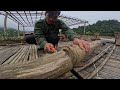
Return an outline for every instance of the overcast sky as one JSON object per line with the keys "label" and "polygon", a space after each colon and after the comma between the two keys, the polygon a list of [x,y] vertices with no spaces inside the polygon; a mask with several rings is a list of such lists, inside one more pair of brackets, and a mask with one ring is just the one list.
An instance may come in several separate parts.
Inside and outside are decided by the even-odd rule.
{"label": "overcast sky", "polygon": [[119,21],[120,21],[120,11],[66,11],[68,12],[63,11],[62,14],[75,17],[85,20],[87,20],[89,23],[90,24],[96,23],[98,20],[104,20],[115,19]]}
{"label": "overcast sky", "polygon": [[[61,11],[61,15],[62,14],[66,16],[76,17],[80,19],[87,20],[89,23],[90,24],[96,23],[98,20],[107,20],[111,19],[109,20],[114,19],[120,21],[120,11]],[[17,25],[15,22],[14,24],[12,20],[11,22],[8,18],[8,21],[7,26],[9,27],[16,28],[17,30]],[[0,15],[0,26],[3,26],[4,22],[2,21],[4,21],[4,17]],[[77,27],[78,27],[78,25],[77,26],[73,26],[70,28]],[[28,30],[31,30],[32,30],[34,29],[32,28]],[[21,28],[20,28],[21,30],[23,29]],[[27,30],[29,29],[26,29]]]}

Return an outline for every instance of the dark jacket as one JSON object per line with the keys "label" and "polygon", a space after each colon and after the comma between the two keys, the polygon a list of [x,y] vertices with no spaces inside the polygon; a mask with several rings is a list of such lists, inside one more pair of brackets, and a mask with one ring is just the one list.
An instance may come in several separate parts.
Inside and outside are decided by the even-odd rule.
{"label": "dark jacket", "polygon": [[39,43],[40,48],[43,48],[46,42],[51,43],[54,45],[58,44],[59,38],[58,37],[59,29],[62,29],[62,33],[66,35],[70,40],[74,40],[72,39],[76,37],[76,33],[67,26],[62,20],[58,19],[56,21],[54,24],[47,24],[45,20],[45,19],[41,20],[40,20],[35,23],[35,27],[34,30],[35,38],[38,45]]}

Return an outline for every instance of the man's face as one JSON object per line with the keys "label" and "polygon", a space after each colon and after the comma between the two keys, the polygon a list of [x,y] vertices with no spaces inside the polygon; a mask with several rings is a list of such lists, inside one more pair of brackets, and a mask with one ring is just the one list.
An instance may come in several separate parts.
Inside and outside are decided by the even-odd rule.
{"label": "man's face", "polygon": [[47,14],[46,13],[46,17],[45,18],[48,24],[52,24],[57,20],[58,16],[51,16]]}

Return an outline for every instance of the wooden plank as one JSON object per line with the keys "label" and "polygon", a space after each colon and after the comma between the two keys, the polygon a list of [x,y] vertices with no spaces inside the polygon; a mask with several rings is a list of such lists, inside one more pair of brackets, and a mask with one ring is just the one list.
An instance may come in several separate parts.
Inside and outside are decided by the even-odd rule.
{"label": "wooden plank", "polygon": [[97,67],[102,63],[104,59],[102,59],[104,58],[100,59],[96,62],[91,65],[90,66],[90,67],[84,69],[90,73],[94,71],[96,67]]}
{"label": "wooden plank", "polygon": [[32,56],[32,60],[35,60],[34,55],[34,45],[32,45],[32,54],[31,52]]}
{"label": "wooden plank", "polygon": [[120,51],[119,49],[117,49],[113,52],[118,55],[119,55]]}
{"label": "wooden plank", "polygon": [[13,59],[14,61],[14,59],[22,49],[23,45],[22,47],[21,45],[17,52],[6,61],[2,64],[4,65],[5,64],[10,64],[10,61],[11,63]]}
{"label": "wooden plank", "polygon": [[110,75],[114,75],[115,76],[120,77],[120,73],[115,72],[111,70],[104,68],[101,70],[100,70],[98,74],[102,72],[104,72]]}
{"label": "wooden plank", "polygon": [[32,54],[31,59],[31,60],[35,60],[34,55],[34,45],[32,45],[32,49],[31,56]]}
{"label": "wooden plank", "polygon": [[2,64],[14,54],[16,53],[19,48],[19,46],[15,47],[13,47],[1,54],[0,59],[0,64]]}
{"label": "wooden plank", "polygon": [[115,63],[111,62],[108,61],[106,64],[106,65],[116,68],[120,69],[120,64],[119,63]]}
{"label": "wooden plank", "polygon": [[4,47],[0,49],[0,54],[4,52],[5,51],[11,47]]}
{"label": "wooden plank", "polygon": [[112,79],[112,76],[110,76],[104,73],[105,74],[99,74],[99,77],[101,77],[105,79]]}
{"label": "wooden plank", "polygon": [[[83,69],[90,73],[94,71],[96,67],[99,67],[97,66],[101,64],[100,63],[105,59],[101,58],[99,59],[101,60],[99,60],[93,64],[89,66],[90,67]],[[95,66],[94,67],[94,65],[95,65]]]}
{"label": "wooden plank", "polygon": [[20,55],[23,50],[23,49],[25,46],[24,44],[23,47],[17,52],[17,56],[14,58],[12,60],[9,64],[11,64],[15,63],[17,59]]}
{"label": "wooden plank", "polygon": [[29,58],[30,62],[32,59],[32,54],[33,48],[32,50],[32,45],[30,45],[30,49]]}
{"label": "wooden plank", "polygon": [[120,76],[112,75],[114,74],[109,74],[105,72],[99,72],[99,76],[101,76],[105,78],[106,79],[120,79]]}
{"label": "wooden plank", "polygon": [[0,58],[4,56],[8,51],[13,49],[15,47],[6,47],[5,49],[1,51],[0,56]]}
{"label": "wooden plank", "polygon": [[33,45],[33,59],[35,60],[36,59],[35,56],[35,45]]}
{"label": "wooden plank", "polygon": [[6,49],[10,47],[6,46],[0,46],[0,54],[1,52],[2,51]]}
{"label": "wooden plank", "polygon": [[2,56],[2,52],[3,53],[11,49],[12,48],[14,47],[8,47],[4,48],[4,49],[0,51],[0,56]]}
{"label": "wooden plank", "polygon": [[37,47],[35,44],[35,58],[37,59],[38,58]]}
{"label": "wooden plank", "polygon": [[[12,48],[7,48],[4,52],[0,54],[0,61],[1,63],[0,64],[4,63],[10,56],[11,56],[10,51],[14,50],[12,49],[16,47],[10,47]],[[11,51],[11,53],[12,53],[12,52]]]}
{"label": "wooden plank", "polygon": [[119,57],[120,55],[118,55],[114,53],[110,56],[112,56]]}
{"label": "wooden plank", "polygon": [[20,63],[21,61],[22,63],[24,59],[28,50],[28,46],[26,44],[26,47],[25,47],[23,52],[22,53],[21,57],[20,57],[18,62]]}
{"label": "wooden plank", "polygon": [[116,63],[120,64],[120,61],[119,60],[111,59],[110,57],[109,62],[114,63]]}
{"label": "wooden plank", "polygon": [[38,58],[37,49],[36,45],[34,45],[34,51],[35,59]]}
{"label": "wooden plank", "polygon": [[23,48],[17,57],[15,59],[14,57],[14,62],[11,64],[15,63],[14,64],[18,62],[19,62],[19,60],[21,57],[22,53],[24,50],[25,46],[26,47],[25,44]]}
{"label": "wooden plank", "polygon": [[27,45],[26,50],[22,59],[22,62],[28,61],[29,51],[29,45]]}
{"label": "wooden plank", "polygon": [[33,54],[32,58],[34,61],[37,57],[38,58],[36,45],[33,44],[32,47],[33,47],[33,51],[32,54]]}
{"label": "wooden plank", "polygon": [[96,73],[98,73],[99,70],[101,70],[108,60],[113,52],[115,48],[115,45],[114,45],[112,50],[111,51],[107,56],[103,62],[90,74],[88,78],[87,76],[87,79],[91,79]]}
{"label": "wooden plank", "polygon": [[16,63],[20,62],[20,61],[23,56],[26,49],[26,44],[19,56],[15,61],[14,63]]}
{"label": "wooden plank", "polygon": [[120,73],[120,69],[113,67],[106,65],[105,64],[104,68],[112,71],[118,73]]}
{"label": "wooden plank", "polygon": [[111,57],[112,59],[116,59],[120,61],[120,53],[118,54],[113,54]]}
{"label": "wooden plank", "polygon": [[33,54],[34,56],[33,52],[34,48],[32,44],[31,46],[31,50],[30,55],[30,60],[33,60],[34,57]]}
{"label": "wooden plank", "polygon": [[30,50],[30,45],[28,45],[28,50],[23,60],[23,62],[28,61]]}
{"label": "wooden plank", "polygon": [[113,55],[112,54],[110,58],[112,59],[116,59],[117,57]]}

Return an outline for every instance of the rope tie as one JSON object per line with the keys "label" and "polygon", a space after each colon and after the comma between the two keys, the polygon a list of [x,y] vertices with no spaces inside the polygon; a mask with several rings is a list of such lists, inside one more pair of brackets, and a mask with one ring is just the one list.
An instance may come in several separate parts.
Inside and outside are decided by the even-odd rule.
{"label": "rope tie", "polygon": [[66,52],[71,59],[72,61],[73,66],[75,66],[81,62],[84,58],[86,54],[87,53],[83,50],[77,45],[73,45],[69,46],[65,46],[62,50]]}

